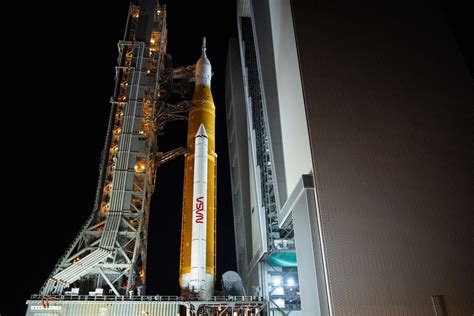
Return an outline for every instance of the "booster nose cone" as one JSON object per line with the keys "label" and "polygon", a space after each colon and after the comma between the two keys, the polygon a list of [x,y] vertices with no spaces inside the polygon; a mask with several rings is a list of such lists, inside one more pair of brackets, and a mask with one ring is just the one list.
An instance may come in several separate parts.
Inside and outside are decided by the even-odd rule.
{"label": "booster nose cone", "polygon": [[212,69],[211,64],[206,54],[206,39],[204,36],[203,40],[202,49],[202,54],[200,58],[196,64],[195,77],[196,85],[203,85],[210,86],[212,73]]}
{"label": "booster nose cone", "polygon": [[196,134],[196,137],[206,137],[206,138],[208,137],[205,127],[203,123],[201,123]]}

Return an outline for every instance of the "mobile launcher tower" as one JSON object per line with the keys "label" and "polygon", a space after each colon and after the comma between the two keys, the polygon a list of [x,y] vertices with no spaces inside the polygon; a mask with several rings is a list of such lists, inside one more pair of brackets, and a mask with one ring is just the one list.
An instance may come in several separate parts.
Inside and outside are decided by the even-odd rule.
{"label": "mobile launcher tower", "polygon": [[[130,3],[124,38],[118,45],[119,52],[115,87],[111,102],[111,109],[104,149],[102,155],[95,204],[91,214],[40,290],[27,301],[27,315],[195,315],[266,315],[266,303],[258,298],[245,296],[229,287],[226,296],[214,296],[215,268],[215,197],[216,179],[215,174],[216,156],[214,144],[215,124],[215,110],[210,87],[212,70],[206,52],[205,40],[203,41],[202,54],[196,65],[173,68],[170,55],[166,53],[167,38],[166,7],[152,0]],[[179,280],[183,296],[145,295],[148,220],[150,215],[150,199],[155,187],[157,166],[185,153],[185,177],[184,181],[180,271]],[[166,153],[158,151],[157,136],[162,135],[166,122],[188,119],[188,149],[179,147]]]}

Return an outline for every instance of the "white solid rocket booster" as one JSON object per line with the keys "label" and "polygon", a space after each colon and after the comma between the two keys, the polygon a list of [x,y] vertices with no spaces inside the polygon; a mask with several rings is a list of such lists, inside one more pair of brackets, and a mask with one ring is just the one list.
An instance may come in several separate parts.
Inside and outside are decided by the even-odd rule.
{"label": "white solid rocket booster", "polygon": [[204,124],[201,123],[195,137],[195,153],[194,168],[193,201],[192,230],[191,253],[191,272],[189,286],[191,290],[201,293],[206,292],[208,287],[206,283],[210,282],[206,276],[206,240],[207,212],[207,198],[208,158],[208,136]]}

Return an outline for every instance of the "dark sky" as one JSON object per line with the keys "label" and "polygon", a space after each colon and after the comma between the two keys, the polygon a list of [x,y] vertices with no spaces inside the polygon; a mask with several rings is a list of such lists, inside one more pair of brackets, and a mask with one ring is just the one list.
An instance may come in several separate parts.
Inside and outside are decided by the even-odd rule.
{"label": "dark sky", "polygon": [[[117,41],[122,38],[129,1],[80,2],[74,4],[42,2],[27,3],[14,2],[3,8],[13,21],[3,20],[3,75],[8,84],[3,87],[2,117],[3,167],[3,218],[2,222],[3,270],[6,277],[2,287],[1,316],[24,315],[24,303],[30,294],[36,293],[91,212],[96,188],[100,155],[103,146],[113,86],[117,53]],[[218,275],[230,269],[235,269],[235,258],[225,121],[224,88],[224,73],[228,37],[235,34],[235,1],[200,1],[168,0],[168,25],[168,50],[175,66],[194,64],[199,57],[202,36],[207,36],[208,56],[213,65],[214,75],[212,85],[217,114],[218,190],[218,220],[217,263]],[[153,197],[151,212],[147,288],[148,294],[178,295],[178,270],[183,158],[179,158],[158,169],[157,188]],[[467,9],[445,2],[444,8],[463,53],[472,70],[472,35],[468,31],[472,25]],[[160,150],[165,151],[178,146],[185,146],[186,124],[181,123],[168,126],[165,137],[159,140]]]}
{"label": "dark sky", "polygon": [[445,1],[441,1],[441,6],[448,25],[458,45],[460,52],[463,56],[469,72],[474,79],[474,35],[472,30],[474,29],[474,21],[472,17],[472,10],[470,10],[467,2],[463,4],[455,1],[443,0]]}

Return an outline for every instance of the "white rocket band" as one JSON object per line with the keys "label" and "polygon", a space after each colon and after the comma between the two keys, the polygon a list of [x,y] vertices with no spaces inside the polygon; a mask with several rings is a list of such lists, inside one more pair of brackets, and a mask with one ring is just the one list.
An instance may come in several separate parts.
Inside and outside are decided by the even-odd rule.
{"label": "white rocket band", "polygon": [[207,198],[208,158],[208,136],[204,124],[201,123],[195,137],[194,177],[193,194],[192,238],[191,247],[191,273],[189,287],[196,292],[200,292],[206,289],[206,251],[207,205]]}

